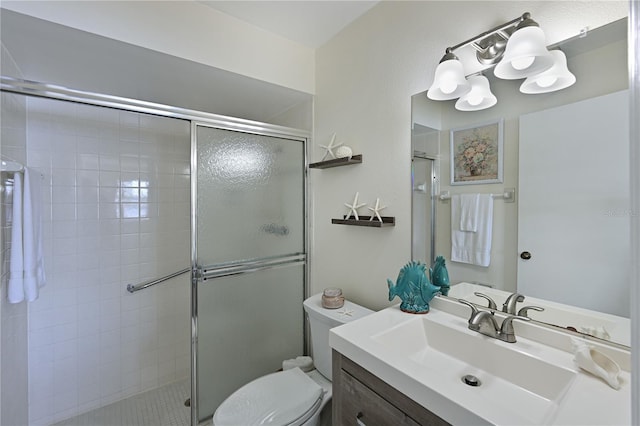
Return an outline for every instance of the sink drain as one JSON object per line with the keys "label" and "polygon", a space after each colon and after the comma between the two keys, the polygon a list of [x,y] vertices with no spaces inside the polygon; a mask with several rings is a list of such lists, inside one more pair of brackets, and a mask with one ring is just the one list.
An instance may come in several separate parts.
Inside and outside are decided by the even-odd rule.
{"label": "sink drain", "polygon": [[462,377],[463,384],[464,383],[472,387],[476,387],[481,385],[481,382],[476,376],[472,375],[466,375]]}

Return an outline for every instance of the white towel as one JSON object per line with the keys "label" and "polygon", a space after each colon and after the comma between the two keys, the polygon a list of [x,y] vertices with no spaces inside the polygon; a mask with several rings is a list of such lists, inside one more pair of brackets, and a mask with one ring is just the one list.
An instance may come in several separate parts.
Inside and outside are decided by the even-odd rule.
{"label": "white towel", "polygon": [[22,226],[22,198],[23,194],[22,173],[15,173],[13,185],[12,212],[11,235],[10,260],[10,271],[7,296],[10,303],[18,303],[24,300],[23,279],[23,249]]}
{"label": "white towel", "polygon": [[477,232],[478,207],[480,194],[460,194],[460,230],[463,231]]}
{"label": "white towel", "polygon": [[476,232],[464,231],[460,230],[461,216],[460,195],[453,195],[451,199],[451,229],[452,247],[451,260],[457,262],[465,263],[487,267],[490,263],[490,259],[492,239],[493,201],[491,194],[480,194],[478,198],[478,205],[476,219]]}
{"label": "white towel", "polygon": [[10,303],[18,303],[24,300],[31,302],[38,298],[39,290],[46,283],[44,270],[42,234],[40,183],[38,179],[32,179],[29,170],[24,168],[24,187],[22,183],[22,176],[17,172],[14,177],[12,239],[10,266],[10,273],[8,289],[8,299]]}

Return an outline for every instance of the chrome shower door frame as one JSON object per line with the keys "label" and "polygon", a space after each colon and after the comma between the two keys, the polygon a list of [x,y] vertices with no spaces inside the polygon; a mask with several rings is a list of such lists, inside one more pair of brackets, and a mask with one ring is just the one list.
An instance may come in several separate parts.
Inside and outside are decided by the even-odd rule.
{"label": "chrome shower door frame", "polygon": [[[199,426],[198,402],[198,284],[201,279],[250,273],[260,270],[274,268],[284,265],[303,264],[304,268],[303,299],[307,297],[310,291],[309,278],[309,229],[308,164],[308,148],[310,133],[302,130],[272,125],[265,123],[252,122],[248,123],[224,117],[218,119],[196,120],[191,120],[191,332],[191,397],[190,401],[191,415],[191,426]],[[197,139],[197,127],[206,127],[272,137],[288,139],[303,143],[304,166],[303,179],[303,198],[304,214],[303,223],[304,253],[294,253],[282,258],[257,262],[251,260],[226,269],[223,265],[207,272],[207,265],[198,265],[198,242],[197,238],[198,220],[197,210],[198,206],[198,183],[197,164],[198,160]],[[304,325],[304,348],[308,346],[308,337],[305,317],[299,319]]]}

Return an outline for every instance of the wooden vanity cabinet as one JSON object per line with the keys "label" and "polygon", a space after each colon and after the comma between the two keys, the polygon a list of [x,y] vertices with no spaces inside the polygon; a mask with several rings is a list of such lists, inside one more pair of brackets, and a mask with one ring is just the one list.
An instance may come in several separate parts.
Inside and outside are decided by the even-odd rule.
{"label": "wooden vanity cabinet", "polygon": [[333,350],[332,369],[332,418],[333,426],[433,426],[450,425],[448,423],[349,359]]}

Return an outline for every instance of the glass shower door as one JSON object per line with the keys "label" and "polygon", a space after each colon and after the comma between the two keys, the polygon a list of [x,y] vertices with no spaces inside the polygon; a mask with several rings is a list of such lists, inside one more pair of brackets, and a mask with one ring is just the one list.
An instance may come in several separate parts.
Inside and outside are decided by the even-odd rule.
{"label": "glass shower door", "polygon": [[305,140],[262,135],[199,125],[195,125],[194,159],[196,166],[194,225],[195,230],[194,257],[197,267],[193,285],[195,370],[194,414],[199,422],[209,418],[224,399],[242,385],[260,376],[279,370],[282,360],[302,355],[304,342],[302,305],[305,285]]}

